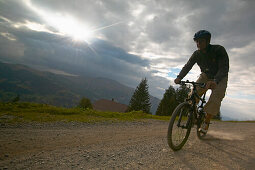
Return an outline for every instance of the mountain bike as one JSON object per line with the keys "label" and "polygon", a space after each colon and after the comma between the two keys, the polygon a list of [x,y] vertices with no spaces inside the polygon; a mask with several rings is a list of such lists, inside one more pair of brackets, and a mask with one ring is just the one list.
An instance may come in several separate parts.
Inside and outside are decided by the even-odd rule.
{"label": "mountain bike", "polygon": [[[206,134],[199,131],[199,129],[204,122],[205,120],[204,104],[206,103],[205,99],[206,93],[204,93],[201,98],[198,94],[197,87],[204,88],[205,88],[206,84],[204,83],[191,82],[187,80],[188,81],[181,81],[181,85],[191,84],[193,87],[192,93],[184,102],[179,104],[175,109],[172,114],[168,128],[167,139],[169,147],[173,150],[176,151],[180,150],[183,147],[187,140],[189,136],[191,129],[195,124],[197,129],[196,128],[197,135],[199,139],[202,139]],[[201,101],[200,102],[199,106],[197,108],[197,100]]]}

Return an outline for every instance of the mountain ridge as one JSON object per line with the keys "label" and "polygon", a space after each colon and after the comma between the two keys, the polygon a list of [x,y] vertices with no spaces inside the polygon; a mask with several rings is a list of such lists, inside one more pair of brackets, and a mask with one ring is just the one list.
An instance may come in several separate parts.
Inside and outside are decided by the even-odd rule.
{"label": "mountain ridge", "polygon": [[[79,101],[82,97],[87,97],[93,102],[100,99],[113,99],[117,102],[128,105],[130,99],[134,91],[134,89],[124,85],[115,80],[110,79],[102,77],[92,77],[81,75],[77,75],[73,76],[71,75],[58,74],[47,71],[41,71],[22,64],[16,64],[4,63],[0,62],[0,96],[2,101],[7,101],[19,94],[22,101],[35,102],[44,103],[59,106],[68,107],[72,107],[77,105]],[[151,106],[152,104],[151,112],[155,114],[158,105],[160,101],[158,98],[151,96]]]}

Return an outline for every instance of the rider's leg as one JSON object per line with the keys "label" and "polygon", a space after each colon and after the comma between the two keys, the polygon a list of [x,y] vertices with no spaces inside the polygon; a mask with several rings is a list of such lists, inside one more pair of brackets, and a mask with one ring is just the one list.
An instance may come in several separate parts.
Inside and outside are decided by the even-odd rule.
{"label": "rider's leg", "polygon": [[212,114],[208,114],[207,112],[204,124],[202,125],[200,130],[204,132],[205,133],[206,133],[209,127],[210,121],[213,116]]}
{"label": "rider's leg", "polygon": [[206,114],[205,122],[208,124],[209,124],[211,119],[213,116],[212,114]]}
{"label": "rider's leg", "polygon": [[227,82],[228,78],[226,77],[227,78],[223,78],[212,92],[209,99],[204,108],[204,111],[207,113],[205,121],[205,125],[203,126],[205,131],[209,130],[208,129],[211,118],[219,113],[220,109],[221,103],[225,95],[226,90],[227,86]]}
{"label": "rider's leg", "polygon": [[220,110],[221,103],[223,99],[225,96],[225,94],[227,86],[227,82],[228,78],[226,77],[220,81],[214,90],[212,90],[212,92],[207,103],[205,105],[204,110],[205,112],[210,114],[214,116],[218,114]]}

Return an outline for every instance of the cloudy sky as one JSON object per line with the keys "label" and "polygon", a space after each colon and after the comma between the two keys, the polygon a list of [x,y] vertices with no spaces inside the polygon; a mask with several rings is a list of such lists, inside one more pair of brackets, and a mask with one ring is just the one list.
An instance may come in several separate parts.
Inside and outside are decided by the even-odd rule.
{"label": "cloudy sky", "polygon": [[[36,66],[42,66],[71,74],[77,73],[72,70],[79,68],[80,72],[85,72],[89,75],[107,77],[118,81],[131,87],[135,88],[143,77],[147,77],[149,84],[150,93],[158,98],[162,98],[165,89],[174,84],[173,80],[196,48],[192,39],[195,32],[201,29],[209,30],[212,34],[211,44],[219,44],[225,47],[230,59],[230,65],[229,82],[226,96],[222,105],[222,115],[233,119],[246,120],[255,120],[255,90],[253,86],[255,78],[255,48],[255,11],[255,0],[195,0],[191,1],[185,0],[132,0],[126,1],[112,0],[0,0],[0,60],[18,63],[29,63]],[[199,67],[195,66],[184,79],[196,80],[200,72]]]}

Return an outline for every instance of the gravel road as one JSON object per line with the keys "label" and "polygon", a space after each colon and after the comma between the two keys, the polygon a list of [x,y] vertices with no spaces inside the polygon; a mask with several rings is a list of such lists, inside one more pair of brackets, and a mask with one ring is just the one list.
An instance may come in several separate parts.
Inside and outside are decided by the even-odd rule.
{"label": "gravel road", "polygon": [[0,125],[0,169],[155,169],[255,169],[255,123],[213,122],[207,136],[204,140],[199,140],[196,136],[195,129],[193,129],[189,138],[183,149],[177,152],[173,152],[167,145],[166,136],[168,126],[168,122],[162,121],[151,120],[142,122],[106,123],[89,124],[75,123],[56,123],[38,124]]}

